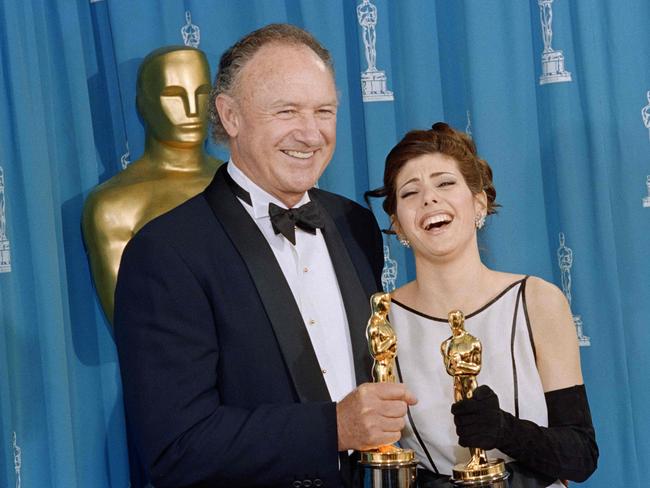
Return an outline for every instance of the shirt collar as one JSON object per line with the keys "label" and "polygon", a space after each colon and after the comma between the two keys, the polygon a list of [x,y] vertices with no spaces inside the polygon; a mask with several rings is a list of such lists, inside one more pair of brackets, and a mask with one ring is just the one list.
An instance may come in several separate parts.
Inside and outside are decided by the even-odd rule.
{"label": "shirt collar", "polygon": [[[268,209],[269,203],[273,203],[283,208],[288,208],[285,204],[278,199],[261,188],[240,170],[230,157],[227,166],[227,170],[229,174],[236,183],[249,193],[251,199],[253,215],[255,219],[269,217]],[[308,192],[305,192],[302,198],[293,208],[300,206],[310,201]]]}

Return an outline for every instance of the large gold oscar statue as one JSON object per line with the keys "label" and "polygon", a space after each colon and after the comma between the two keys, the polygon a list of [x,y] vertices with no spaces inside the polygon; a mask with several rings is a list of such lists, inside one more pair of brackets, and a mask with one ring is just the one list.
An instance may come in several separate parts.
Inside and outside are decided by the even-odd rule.
{"label": "large gold oscar statue", "polygon": [[[386,445],[370,450],[361,452],[361,464],[364,468],[364,487],[373,488],[410,488],[415,486],[416,478],[416,459],[412,449],[403,449],[393,445]],[[395,360],[397,353],[397,337],[388,320],[388,315],[390,308],[390,293],[374,293],[370,301],[372,314],[368,322],[366,332],[370,353],[374,360],[373,369],[373,381],[377,383],[392,383],[396,382],[395,371]]]}
{"label": "large gold oscar statue", "polygon": [[144,59],[138,72],[137,91],[137,106],[145,125],[146,137],[144,155],[124,170],[95,188],[88,197],[84,206],[82,226],[93,277],[103,310],[111,324],[113,319],[114,294],[120,260],[125,246],[134,234],[148,222],[201,192],[208,185],[220,163],[205,152],[204,145],[207,134],[207,106],[211,85],[209,65],[203,52],[193,48],[182,46],[171,46],[155,50]]}
{"label": "large gold oscar statue", "polygon": [[[480,373],[482,362],[482,346],[480,340],[464,330],[464,314],[460,311],[456,310],[448,313],[448,319],[453,335],[441,343],[441,352],[447,373],[453,377],[454,397],[455,402],[472,398],[474,390],[478,387],[476,376]],[[488,460],[485,450],[469,447],[471,457],[468,463],[455,465],[452,471],[452,480],[454,484],[466,486],[502,486],[501,481],[507,478],[508,474],[505,468],[505,463],[500,459]]]}

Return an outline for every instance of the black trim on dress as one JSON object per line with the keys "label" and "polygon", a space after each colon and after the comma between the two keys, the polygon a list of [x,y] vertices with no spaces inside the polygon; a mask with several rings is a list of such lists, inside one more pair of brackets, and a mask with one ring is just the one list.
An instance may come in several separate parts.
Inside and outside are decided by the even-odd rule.
{"label": "black trim on dress", "polygon": [[522,285],[523,292],[522,295],[522,303],[527,327],[530,341],[534,358],[537,364],[537,358],[535,344],[531,326],[528,312],[525,291],[525,287],[529,276],[526,276]]}
{"label": "black trim on dress", "polygon": [[[429,452],[416,427],[413,419],[411,413],[410,407],[407,405],[407,416],[412,429],[420,445],[424,451],[426,456],[430,463],[435,473],[436,474],[440,474],[434,462],[432,457]],[[397,356],[395,362],[398,375],[399,381],[403,383],[400,365]]]}
{"label": "black trim on dress", "polygon": [[511,341],[510,348],[513,377],[513,381],[514,413],[516,418],[519,418],[518,389],[517,368],[515,358],[515,344],[518,309],[523,287],[520,285],[516,298],[513,316],[511,334]]}
{"label": "black trim on dress", "polygon": [[[465,314],[465,320],[480,313],[504,296],[508,291],[518,284],[526,280],[529,276],[525,276],[523,279],[515,281],[506,287],[506,288],[484,305],[470,314]],[[431,316],[410,307],[397,300],[391,296],[391,301],[403,308],[413,313],[428,319],[441,322],[448,323],[448,319]]]}

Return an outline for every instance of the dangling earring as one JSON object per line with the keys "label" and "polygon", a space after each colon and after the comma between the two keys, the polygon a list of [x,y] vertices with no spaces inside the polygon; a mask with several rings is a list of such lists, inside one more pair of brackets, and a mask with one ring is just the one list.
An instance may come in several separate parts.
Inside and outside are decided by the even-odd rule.
{"label": "dangling earring", "polygon": [[480,230],[481,229],[482,229],[485,223],[486,216],[482,214],[477,214],[475,217],[474,222],[475,220],[475,227]]}
{"label": "dangling earring", "polygon": [[397,234],[397,238],[401,245],[407,248],[410,248],[410,243],[405,237],[398,235]]}

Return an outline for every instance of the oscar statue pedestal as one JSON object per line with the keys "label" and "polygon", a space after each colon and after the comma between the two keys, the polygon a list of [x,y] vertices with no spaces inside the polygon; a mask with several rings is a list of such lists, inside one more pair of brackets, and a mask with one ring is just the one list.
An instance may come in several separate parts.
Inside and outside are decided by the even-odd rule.
{"label": "oscar statue pedestal", "polygon": [[390,450],[384,453],[385,447],[377,450],[361,452],[361,458],[360,463],[363,469],[361,486],[364,488],[415,488],[416,484],[416,469],[417,463],[413,450],[404,450],[394,447]]}
{"label": "oscar statue pedestal", "polygon": [[564,82],[572,81],[571,73],[565,70],[564,63],[564,54],[560,51],[551,51],[542,53],[542,74],[540,77],[540,84]]}
{"label": "oscar statue pedestal", "polygon": [[392,92],[387,89],[387,79],[386,74],[382,71],[374,69],[363,72],[361,78],[363,100],[367,102],[376,101],[390,101],[394,99]]}
{"label": "oscar statue pedestal", "polygon": [[507,478],[508,474],[505,467],[505,463],[500,459],[496,459],[472,468],[462,463],[454,466],[451,482],[453,486],[491,488],[508,488]]}

